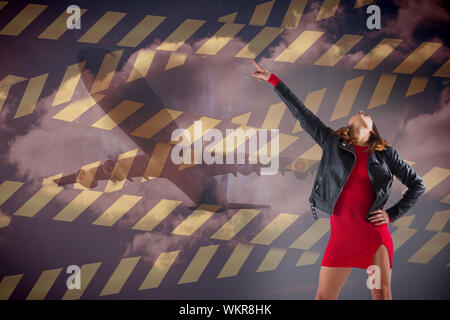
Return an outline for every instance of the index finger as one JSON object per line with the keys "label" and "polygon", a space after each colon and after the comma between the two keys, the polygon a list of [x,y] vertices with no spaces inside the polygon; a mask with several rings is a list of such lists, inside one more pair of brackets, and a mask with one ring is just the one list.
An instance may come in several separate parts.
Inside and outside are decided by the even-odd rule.
{"label": "index finger", "polygon": [[262,67],[253,59],[251,59],[251,62],[257,67],[262,69]]}

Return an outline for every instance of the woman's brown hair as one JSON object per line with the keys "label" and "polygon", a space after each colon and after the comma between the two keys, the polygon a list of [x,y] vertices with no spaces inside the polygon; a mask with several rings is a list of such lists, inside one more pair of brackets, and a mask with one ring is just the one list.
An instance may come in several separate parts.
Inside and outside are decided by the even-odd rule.
{"label": "woman's brown hair", "polygon": [[[389,142],[381,137],[374,122],[373,123],[373,128],[374,134],[371,134],[369,138],[368,143],[367,154],[376,150],[381,151],[387,146],[390,146]],[[337,130],[333,130],[333,133],[343,139],[347,144],[351,144],[356,143],[356,138],[353,134],[353,129],[350,125],[345,127],[342,127]]]}

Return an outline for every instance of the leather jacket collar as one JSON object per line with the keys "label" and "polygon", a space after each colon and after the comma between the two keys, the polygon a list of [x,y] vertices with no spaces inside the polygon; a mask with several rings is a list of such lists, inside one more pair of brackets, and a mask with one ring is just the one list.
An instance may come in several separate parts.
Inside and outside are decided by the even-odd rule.
{"label": "leather jacket collar", "polygon": [[[339,145],[341,148],[350,152],[354,155],[355,155],[354,145],[341,141],[339,144]],[[375,152],[371,152],[368,159],[369,165],[368,163],[369,168],[371,164],[374,163],[379,164],[380,162],[377,157],[376,154],[376,150]]]}

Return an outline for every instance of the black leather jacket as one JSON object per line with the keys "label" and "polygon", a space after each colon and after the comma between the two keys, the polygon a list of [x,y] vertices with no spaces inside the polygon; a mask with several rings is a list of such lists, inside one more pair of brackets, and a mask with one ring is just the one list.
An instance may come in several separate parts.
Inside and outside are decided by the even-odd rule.
{"label": "black leather jacket", "polygon": [[[322,210],[331,216],[336,202],[353,167],[356,159],[353,145],[348,145],[338,135],[333,134],[334,130],[327,126],[300,101],[284,82],[282,80],[273,88],[293,114],[295,118],[299,120],[301,126],[315,141],[322,149],[322,155],[309,199],[314,219],[317,219],[316,207]],[[396,220],[411,208],[425,191],[426,187],[421,177],[402,158],[392,146],[388,146],[382,151],[371,152],[367,164],[370,181],[376,195],[375,199],[366,215],[366,222],[371,211],[383,208],[389,197],[389,189],[392,184],[394,175],[408,188],[401,199],[394,205],[386,210],[392,222]]]}

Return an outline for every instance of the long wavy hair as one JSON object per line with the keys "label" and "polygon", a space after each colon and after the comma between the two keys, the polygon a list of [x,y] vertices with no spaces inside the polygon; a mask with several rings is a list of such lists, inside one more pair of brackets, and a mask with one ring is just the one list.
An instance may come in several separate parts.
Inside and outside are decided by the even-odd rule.
{"label": "long wavy hair", "polygon": [[[381,137],[374,122],[373,123],[373,128],[374,134],[371,133],[368,142],[368,147],[366,152],[369,153],[375,151],[375,150],[380,151],[384,150],[385,146],[390,146],[389,142]],[[339,128],[338,130],[333,130],[333,134],[337,135],[344,140],[347,144],[351,144],[356,143],[357,139],[353,134],[353,130],[352,126],[347,125],[347,126]]]}

